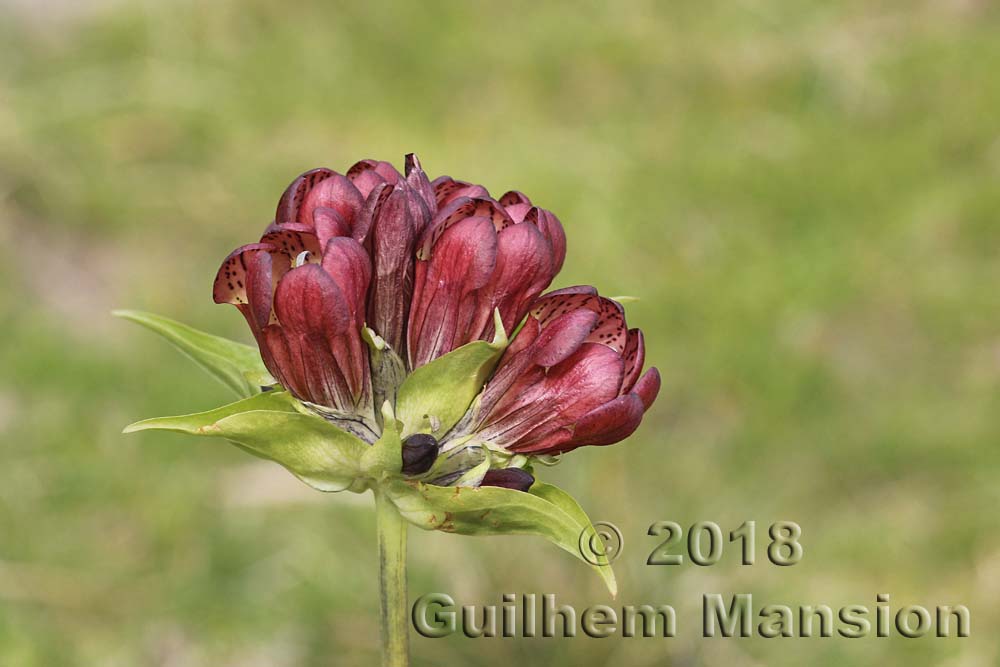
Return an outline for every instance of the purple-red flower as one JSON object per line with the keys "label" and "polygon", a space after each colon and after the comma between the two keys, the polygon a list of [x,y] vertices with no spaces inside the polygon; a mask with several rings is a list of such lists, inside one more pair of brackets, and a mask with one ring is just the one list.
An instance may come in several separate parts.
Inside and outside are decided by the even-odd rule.
{"label": "purple-red flower", "polygon": [[375,397],[393,395],[379,369],[372,368],[366,327],[394,351],[404,372],[415,370],[465,344],[494,338],[494,311],[508,333],[527,318],[483,392],[474,420],[477,437],[518,453],[556,453],[583,445],[616,443],[633,432],[658,391],[660,377],[654,368],[641,377],[644,349],[641,331],[627,329],[621,306],[588,287],[569,288],[541,296],[561,268],[566,254],[566,238],[558,218],[514,190],[495,201],[483,187],[442,176],[430,183],[415,156],[408,155],[403,175],[387,162],[362,160],[342,175],[328,169],[315,169],[296,178],[281,196],[274,219],[258,242],[237,248],[222,264],[214,284],[214,301],[235,304],[244,315],[258,343],[265,366],[282,386],[329,418],[360,424],[353,431],[371,442],[378,436]]}
{"label": "purple-red flower", "polygon": [[522,329],[503,357],[482,395],[476,436],[513,452],[528,454],[558,454],[585,445],[609,445],[628,437],[635,430],[660,389],[660,375],[654,366],[641,375],[645,354],[642,330],[627,328],[623,308],[613,300],[599,296],[593,287],[579,286],[554,291],[535,301]]}

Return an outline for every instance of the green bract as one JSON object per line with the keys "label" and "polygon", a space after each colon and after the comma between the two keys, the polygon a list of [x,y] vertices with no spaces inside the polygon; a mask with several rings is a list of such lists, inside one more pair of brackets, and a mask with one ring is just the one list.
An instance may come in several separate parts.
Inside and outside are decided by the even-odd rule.
{"label": "green bract", "polygon": [[420,432],[440,436],[452,428],[465,414],[475,398],[479,394],[508,343],[499,313],[494,318],[496,333],[492,342],[477,341],[466,344],[413,371],[399,387],[396,410],[399,418],[404,424],[403,437]]}
{"label": "green bract", "polygon": [[322,491],[340,491],[350,488],[362,474],[361,460],[372,448],[354,436],[333,426],[320,417],[298,411],[295,400],[286,391],[272,391],[254,396],[210,411],[180,416],[149,419],[132,424],[125,429],[126,433],[144,430],[165,430],[197,435],[224,438],[259,456],[281,464],[309,485]]}
{"label": "green bract", "polygon": [[200,331],[168,318],[145,312],[129,310],[119,310],[112,312],[115,316],[135,322],[161,335],[210,374],[243,398],[260,392],[261,386],[273,384],[274,380],[264,365],[256,348]]}
{"label": "green bract", "polygon": [[617,594],[617,583],[605,555],[589,554],[597,564],[587,561],[580,546],[581,537],[594,531],[591,522],[577,502],[558,487],[537,481],[527,493],[500,487],[460,488],[442,487],[404,480],[395,480],[386,487],[386,493],[407,521],[425,530],[438,530],[465,535],[489,535],[522,534],[541,536],[592,566],[602,578],[612,595]]}
{"label": "green bract", "polygon": [[395,418],[390,404],[386,401],[382,407],[383,432],[381,437],[371,446],[366,449],[361,459],[361,469],[363,474],[376,481],[380,481],[386,477],[399,474],[402,466],[401,445],[400,432],[403,426]]}
{"label": "green bract", "polygon": [[[495,317],[495,339],[469,343],[405,375],[403,363],[376,333],[366,330],[365,339],[373,353],[373,373],[381,375],[380,436],[372,445],[328,421],[279,387],[265,392],[261,387],[274,384],[255,348],[199,331],[170,319],[135,311],[115,311],[116,315],[140,324],[161,335],[243,399],[207,412],[148,419],[127,426],[123,432],[159,430],[222,438],[255,455],[279,463],[312,488],[327,492],[375,490],[384,494],[407,521],[422,528],[468,535],[528,534],[541,536],[592,565],[614,595],[616,582],[607,559],[597,554],[591,562],[580,553],[580,536],[593,529],[590,520],[572,497],[556,487],[536,481],[528,492],[496,487],[475,488],[492,463],[488,443],[455,449],[443,455],[423,479],[457,470],[449,486],[436,486],[402,476],[402,440],[415,432],[443,436],[468,413],[509,342],[499,317]],[[508,464],[528,464],[527,458],[496,452]]]}

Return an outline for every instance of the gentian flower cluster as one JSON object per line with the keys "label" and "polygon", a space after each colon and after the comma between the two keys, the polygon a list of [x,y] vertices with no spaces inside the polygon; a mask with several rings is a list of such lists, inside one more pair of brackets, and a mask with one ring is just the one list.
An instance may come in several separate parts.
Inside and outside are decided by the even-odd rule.
{"label": "gentian flower cluster", "polygon": [[[218,272],[213,291],[215,302],[234,304],[245,317],[265,365],[279,385],[316,413],[371,445],[382,435],[380,405],[393,400],[406,376],[467,344],[517,332],[459,422],[435,430],[435,415],[428,415],[425,425],[407,424],[403,446],[404,474],[427,473],[438,459],[469,448],[488,448],[502,465],[479,470],[475,484],[530,488],[532,476],[520,470],[529,457],[548,457],[586,445],[609,445],[631,435],[660,390],[658,369],[643,370],[645,352],[642,331],[628,328],[622,306],[584,285],[545,293],[566,258],[566,236],[558,218],[515,190],[494,199],[484,187],[444,176],[430,181],[415,156],[407,155],[403,174],[386,161],[362,160],[343,173],[317,168],[298,176],[281,195],[274,219],[257,242],[238,248],[227,257]],[[463,470],[437,476],[437,483],[454,482]]]}

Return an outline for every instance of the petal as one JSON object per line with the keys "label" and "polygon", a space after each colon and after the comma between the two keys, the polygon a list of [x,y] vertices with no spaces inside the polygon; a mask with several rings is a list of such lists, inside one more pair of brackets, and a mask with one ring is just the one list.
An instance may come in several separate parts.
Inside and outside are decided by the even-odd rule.
{"label": "petal", "polygon": [[472,299],[472,292],[486,285],[496,265],[497,236],[490,218],[474,218],[465,219],[449,227],[433,246],[428,259],[418,261],[416,265],[413,304],[409,319],[408,348],[411,368],[416,368],[453,349],[467,338],[470,323],[468,304]]}
{"label": "petal", "polygon": [[336,283],[320,266],[310,264],[291,270],[279,283],[275,293],[274,306],[280,326],[272,325],[265,330],[268,345],[278,366],[277,375],[289,379],[289,387],[300,399],[343,410],[352,410],[363,389],[363,369],[354,367],[357,362],[344,342],[352,324],[348,306],[343,293]]}
{"label": "petal", "polygon": [[599,446],[614,444],[630,436],[640,425],[644,411],[642,401],[634,394],[627,394],[602,405],[584,415],[571,427],[554,433],[534,443],[529,448],[518,450],[523,453],[541,453],[552,454],[564,452],[586,445]]}
{"label": "petal", "polygon": [[459,197],[467,197],[471,198],[482,197],[488,197],[489,193],[483,186],[475,185],[462,181],[458,181],[448,176],[441,176],[434,180],[431,184],[435,194],[437,207],[439,210],[450,202]]}
{"label": "petal", "polygon": [[407,197],[408,206],[413,224],[414,232],[414,238],[419,239],[430,224],[433,218],[436,207],[435,203],[428,204],[423,195],[408,183],[401,186],[406,193]]}
{"label": "petal", "polygon": [[390,188],[375,213],[369,236],[375,267],[368,307],[368,323],[394,350],[401,351],[413,288],[415,231],[410,206],[410,193],[405,186]]}
{"label": "petal", "polygon": [[484,414],[490,411],[520,377],[533,366],[544,369],[562,362],[579,349],[596,321],[597,315],[590,310],[580,309],[569,313],[559,318],[542,331],[534,318],[529,318],[505,352],[492,378],[484,389],[480,402],[480,410]]}
{"label": "petal", "polygon": [[272,313],[272,301],[273,291],[272,272],[273,268],[272,255],[268,252],[258,251],[253,253],[247,262],[247,297],[249,310],[253,317],[251,328],[255,331],[263,329],[269,323]]}
{"label": "petal", "polygon": [[392,164],[386,161],[378,161],[374,171],[385,178],[387,182],[394,185],[398,183],[402,180],[402,176]]}
{"label": "petal", "polygon": [[510,388],[484,419],[479,434],[483,439],[497,443],[512,451],[529,451],[533,445],[559,429],[569,427],[586,413],[617,397],[623,371],[623,363],[620,355],[604,345],[584,343],[575,353],[546,372],[538,367],[522,375]]}
{"label": "petal", "polygon": [[[261,348],[261,354],[267,364],[267,350],[261,339],[261,331],[272,319],[272,300],[274,283],[288,271],[289,262],[283,253],[267,242],[242,247],[233,252],[223,263],[216,277],[213,293],[214,300],[218,303],[233,303],[245,317]],[[273,261],[275,256],[280,258],[277,262]]]}
{"label": "petal", "polygon": [[596,312],[600,309],[597,303],[597,291],[591,286],[576,286],[553,291],[548,293],[537,299],[530,309],[530,313],[543,327],[556,318],[577,309],[588,308]]}
{"label": "petal", "polygon": [[326,338],[332,338],[343,334],[351,324],[347,302],[342,291],[332,277],[318,265],[309,264],[291,270],[279,283],[275,295],[275,311],[281,326],[293,333]]}
{"label": "petal", "polygon": [[428,259],[431,249],[448,229],[459,222],[472,216],[477,206],[473,199],[461,197],[450,202],[445,206],[440,208],[437,214],[428,226],[419,241],[417,255],[417,259]]}
{"label": "petal", "polygon": [[515,223],[519,224],[523,222],[529,211],[531,211],[533,207],[529,204],[522,204],[517,203],[509,205],[505,205],[505,210],[507,213]]}
{"label": "petal", "polygon": [[626,438],[634,432],[641,422],[644,411],[643,403],[636,394],[626,394],[615,399],[584,415],[576,424],[573,430],[572,442],[574,446],[591,445],[606,445],[618,442]]}
{"label": "petal", "polygon": [[419,194],[425,203],[431,216],[437,212],[437,204],[434,190],[416,155],[411,153],[405,156],[405,162],[404,171],[407,182],[414,191]]}
{"label": "petal", "polygon": [[325,248],[329,239],[337,237],[348,237],[352,236],[351,226],[344,219],[336,209],[325,207],[317,207],[313,212],[315,231],[320,247]]}
{"label": "petal", "polygon": [[320,182],[334,175],[337,172],[324,168],[317,168],[306,172],[297,177],[286,189],[279,200],[275,216],[275,222],[279,224],[289,222],[297,222],[299,218],[299,211],[308,193]]}
{"label": "petal", "polygon": [[644,409],[648,410],[655,400],[659,392],[661,384],[661,378],[657,367],[650,367],[640,378],[633,388],[632,393],[638,396],[643,403]]}
{"label": "petal", "polygon": [[367,290],[371,276],[371,262],[367,252],[357,241],[348,237],[335,237],[328,242],[323,252],[322,267],[333,279],[346,299],[352,317],[355,321],[355,327],[359,329],[364,317]]}
{"label": "petal", "polygon": [[499,363],[498,368],[502,366],[512,358],[520,354],[521,352],[530,348],[542,330],[537,320],[533,318],[528,318],[520,329],[516,332],[505,351]]}
{"label": "petal", "polygon": [[350,180],[365,199],[375,187],[380,184],[387,183],[387,180],[373,169],[368,169],[362,171],[352,178],[349,172]]}
{"label": "petal", "polygon": [[266,251],[272,249],[268,243],[253,243],[238,248],[228,255],[218,270],[213,286],[213,298],[215,303],[247,304],[248,300],[246,292],[247,274],[248,268],[247,260],[253,255],[261,251]]}
{"label": "petal", "polygon": [[347,379],[334,352],[323,339],[295,333],[279,325],[269,325],[264,332],[266,341],[276,365],[277,377],[298,399],[346,412],[354,412],[357,406]]}
{"label": "petal", "polygon": [[515,225],[514,221],[510,216],[498,202],[488,197],[480,197],[474,199],[475,205],[472,215],[482,217],[489,217],[493,222],[496,230],[499,232],[506,228]]}
{"label": "petal", "polygon": [[356,218],[352,226],[352,231],[351,236],[361,243],[366,245],[366,240],[370,231],[373,220],[378,216],[380,208],[388,197],[393,192],[394,187],[386,183],[375,186],[367,197],[363,208],[361,212]]}
{"label": "petal", "polygon": [[285,224],[267,233],[261,238],[261,242],[270,245],[274,254],[283,255],[289,264],[296,261],[302,261],[312,263],[319,263],[321,256],[321,247],[318,239],[310,228],[301,224]]}
{"label": "petal", "polygon": [[642,370],[645,358],[644,338],[641,329],[635,328],[628,331],[626,344],[623,355],[625,362],[625,375],[623,382],[621,393],[625,394],[631,391]]}
{"label": "petal", "polygon": [[381,183],[387,183],[393,186],[400,181],[401,177],[397,170],[388,162],[365,159],[354,164],[346,173],[347,178],[353,182],[360,192],[366,198],[374,187]]}
{"label": "petal", "polygon": [[[620,353],[624,353],[627,336],[627,327],[624,316],[624,310],[620,303],[604,297],[598,297],[596,303],[598,309],[599,319],[587,340],[590,342],[601,343],[614,349]],[[594,307],[595,303],[591,302],[590,307]]]}
{"label": "petal", "polygon": [[265,348],[268,352],[267,356],[262,356],[269,371],[281,385],[287,389],[295,396],[301,399],[324,405],[331,405],[334,399],[323,396],[312,396],[305,381],[304,359],[297,346],[293,351],[280,325],[272,324],[263,329],[260,339],[262,352]]}
{"label": "petal", "polygon": [[585,308],[597,313],[599,317],[594,329],[587,340],[591,342],[600,343],[608,346],[620,353],[624,352],[627,336],[627,329],[624,316],[624,310],[619,303],[596,294],[596,290],[587,286],[580,286],[553,291],[536,300],[530,310],[531,315],[539,320],[543,327],[555,318],[573,310]]}
{"label": "petal", "polygon": [[564,315],[553,321],[543,329],[532,352],[532,359],[534,363],[543,367],[550,367],[562,362],[577,350],[586,340],[597,321],[597,314],[587,309],[580,309]]}
{"label": "petal", "polygon": [[566,256],[566,238],[564,230],[558,218],[549,211],[535,207],[529,210],[524,218],[524,222],[531,222],[535,224],[552,245],[554,262],[554,274],[558,274],[562,267]]}
{"label": "petal", "polygon": [[531,204],[530,200],[524,193],[515,190],[511,190],[502,195],[499,199],[500,204],[507,208],[511,206],[521,204],[530,206]]}
{"label": "petal", "polygon": [[575,419],[589,410],[617,396],[623,372],[623,363],[620,356],[604,346],[584,342],[572,355],[548,369],[545,375],[546,392],[552,400],[548,407],[566,418]]}
{"label": "petal", "polygon": [[262,234],[265,235],[274,231],[281,229],[283,225],[273,221],[267,225],[264,230]]}
{"label": "petal", "polygon": [[352,180],[364,173],[369,171],[379,175],[383,180],[381,181],[394,185],[401,180],[401,176],[392,164],[386,161],[370,159],[363,159],[354,164],[347,172],[347,177]]}
{"label": "petal", "polygon": [[478,338],[490,338],[493,333],[493,312],[496,307],[499,311],[506,331],[512,331],[524,317],[530,305],[549,284],[554,276],[552,269],[551,245],[533,225],[511,225],[499,231],[497,238],[497,260],[495,269],[488,284],[477,294],[476,320],[472,328]]}
{"label": "petal", "polygon": [[353,225],[355,218],[365,205],[365,199],[354,185],[345,176],[335,173],[319,182],[307,192],[298,213],[297,220],[303,224],[314,225],[314,210],[321,207],[333,208],[340,214],[348,225]]}
{"label": "petal", "polygon": [[572,294],[583,294],[598,295],[598,291],[595,287],[588,285],[579,285],[575,286],[571,286],[550,291],[543,298],[554,296],[560,296]]}

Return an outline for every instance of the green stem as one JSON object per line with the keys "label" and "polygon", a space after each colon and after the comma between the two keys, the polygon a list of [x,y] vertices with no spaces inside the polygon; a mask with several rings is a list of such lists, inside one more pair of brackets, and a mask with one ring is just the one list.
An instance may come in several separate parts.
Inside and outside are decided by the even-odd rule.
{"label": "green stem", "polygon": [[407,611],[406,562],[406,524],[393,504],[379,489],[374,489],[378,540],[379,582],[379,616],[383,667],[407,667],[409,663]]}

